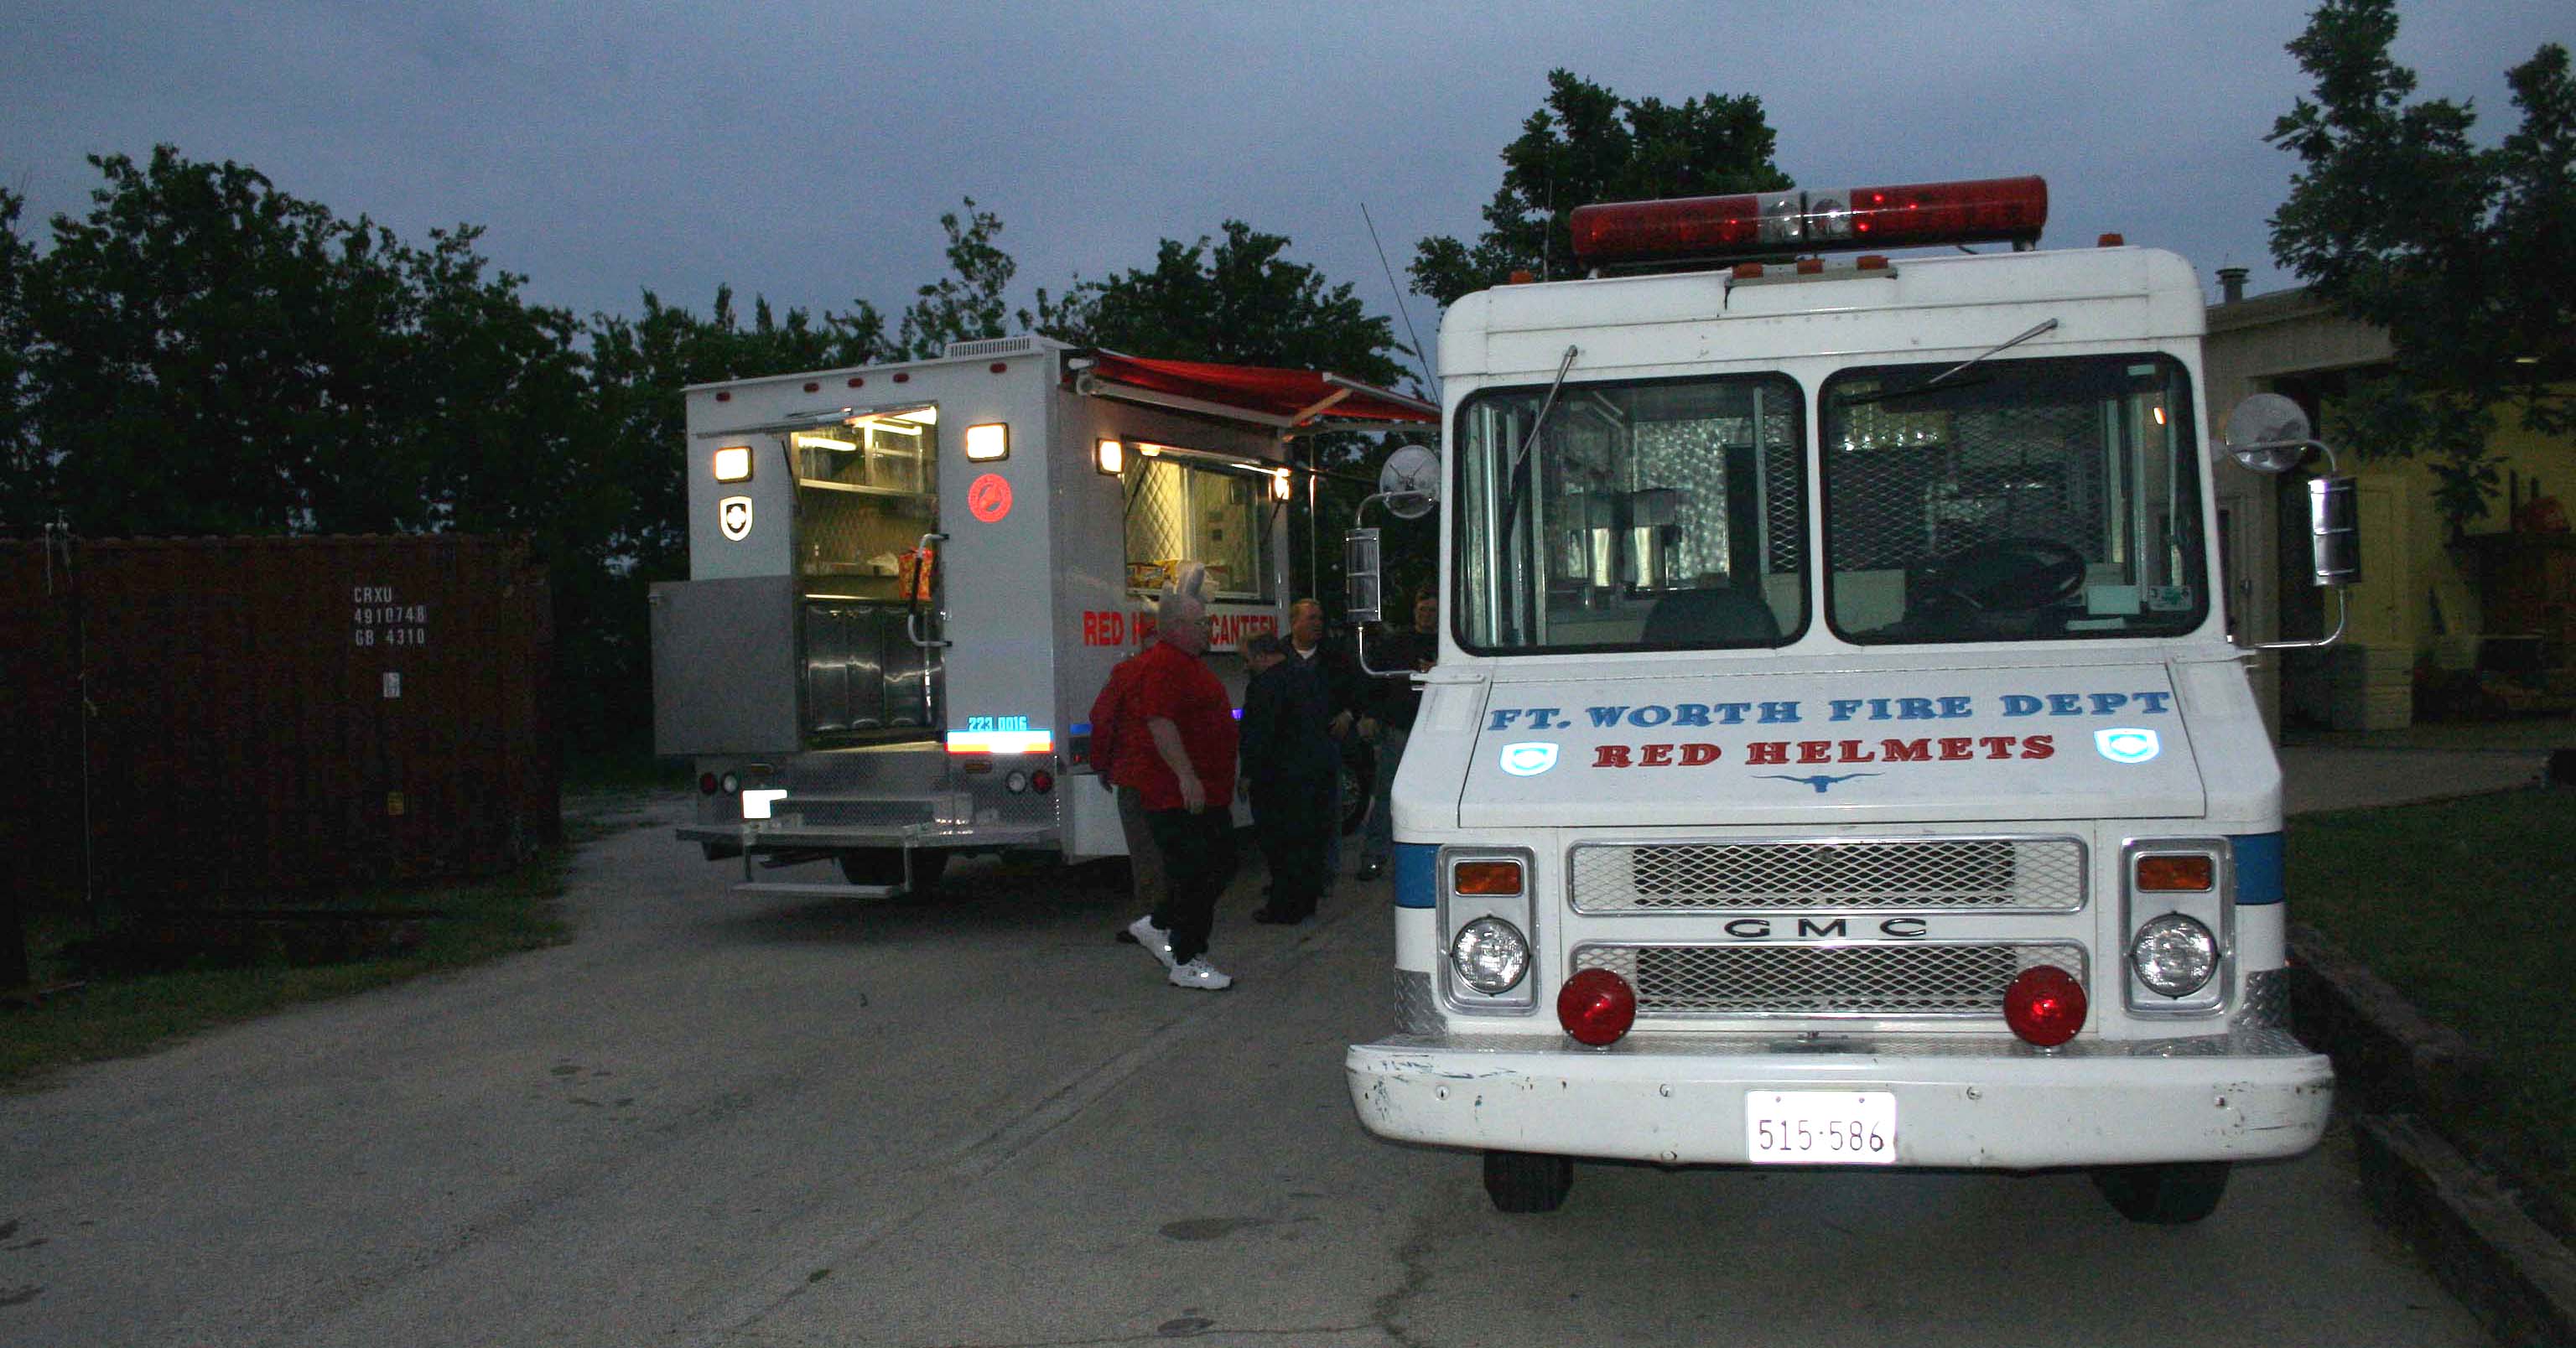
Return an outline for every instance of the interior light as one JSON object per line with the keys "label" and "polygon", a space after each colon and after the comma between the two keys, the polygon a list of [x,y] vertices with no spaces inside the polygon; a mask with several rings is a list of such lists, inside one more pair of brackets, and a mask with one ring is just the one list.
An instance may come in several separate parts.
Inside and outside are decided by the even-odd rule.
{"label": "interior light", "polygon": [[790,444],[796,448],[817,448],[835,451],[852,452],[860,448],[858,443],[815,432],[795,432],[790,437]]}
{"label": "interior light", "polygon": [[1101,439],[1096,442],[1095,463],[1098,472],[1116,477],[1123,472],[1124,460],[1124,448],[1121,442],[1113,439]]}
{"label": "interior light", "polygon": [[1007,425],[1002,423],[988,423],[967,427],[965,434],[965,452],[967,460],[979,462],[1001,460],[1008,454],[1008,440]]}
{"label": "interior light", "polygon": [[749,480],[753,474],[752,452],[750,446],[727,446],[716,449],[713,459],[713,471],[715,479],[720,482],[736,482]]}
{"label": "interior light", "polygon": [[1272,480],[1272,494],[1275,500],[1288,501],[1293,497],[1293,487],[1289,470],[1282,468],[1275,471]]}
{"label": "interior light", "polygon": [[938,416],[937,409],[933,407],[924,407],[915,409],[887,414],[887,419],[893,421],[909,422],[925,425],[937,424]]}
{"label": "interior light", "polygon": [[1141,455],[1148,458],[1159,457],[1161,453],[1161,447],[1150,444],[1140,444],[1137,449]]}

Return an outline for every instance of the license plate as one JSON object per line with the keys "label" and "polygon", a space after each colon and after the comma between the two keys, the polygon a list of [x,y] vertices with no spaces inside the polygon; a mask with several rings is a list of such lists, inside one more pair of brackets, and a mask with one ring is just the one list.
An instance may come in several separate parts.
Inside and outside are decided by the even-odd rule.
{"label": "license plate", "polygon": [[1754,1091],[1746,1095],[1745,1109],[1748,1161],[1752,1163],[1795,1164],[1895,1164],[1897,1153],[1896,1097],[1890,1092]]}

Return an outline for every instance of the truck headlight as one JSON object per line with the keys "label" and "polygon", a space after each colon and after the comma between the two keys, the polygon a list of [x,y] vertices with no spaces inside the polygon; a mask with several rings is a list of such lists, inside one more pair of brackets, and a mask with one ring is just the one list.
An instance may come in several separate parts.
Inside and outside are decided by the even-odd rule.
{"label": "truck headlight", "polygon": [[2217,940],[2209,928],[2199,921],[2183,914],[2170,913],[2151,919],[2140,926],[2129,950],[2129,960],[2141,983],[2165,997],[2182,998],[2200,990],[2214,974],[2218,960]]}
{"label": "truck headlight", "polygon": [[1529,967],[1529,948],[1525,936],[1510,923],[1494,917],[1481,917],[1463,926],[1454,939],[1449,953],[1454,970],[1468,986],[1488,996],[1503,993],[1519,983]]}

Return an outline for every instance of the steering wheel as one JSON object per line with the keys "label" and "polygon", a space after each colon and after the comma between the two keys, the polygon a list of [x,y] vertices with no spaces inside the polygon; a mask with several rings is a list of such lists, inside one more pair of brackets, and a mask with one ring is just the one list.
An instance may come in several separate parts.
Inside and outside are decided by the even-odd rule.
{"label": "steering wheel", "polygon": [[1981,612],[2017,612],[2043,608],[2068,599],[2081,590],[2087,575],[2087,559],[2076,548],[2053,539],[2034,537],[1990,539],[1933,562],[1924,578],[1926,595]]}

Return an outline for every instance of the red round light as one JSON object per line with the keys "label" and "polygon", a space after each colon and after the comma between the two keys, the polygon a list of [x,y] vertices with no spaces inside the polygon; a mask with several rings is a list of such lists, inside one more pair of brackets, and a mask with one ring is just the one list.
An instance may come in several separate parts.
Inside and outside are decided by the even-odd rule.
{"label": "red round light", "polygon": [[711,772],[702,773],[698,781],[699,790],[702,794],[711,795],[715,794],[720,786],[717,776]]}
{"label": "red round light", "polygon": [[1030,779],[1030,785],[1037,794],[1044,794],[1050,792],[1055,782],[1054,775],[1050,771],[1041,769],[1034,772]]}
{"label": "red round light", "polygon": [[2004,1007],[2006,1020],[2016,1036],[2041,1047],[2053,1047],[2072,1039],[2084,1023],[2089,1008],[2084,988],[2071,974],[2055,966],[2039,965],[2022,972],[2007,989]]}
{"label": "red round light", "polygon": [[1613,971],[1595,968],[1577,972],[1564,983],[1557,997],[1557,1015],[1565,1031],[1580,1043],[1595,1047],[1607,1046],[1624,1036],[1633,1025],[1636,1012],[1635,994],[1629,983]]}

